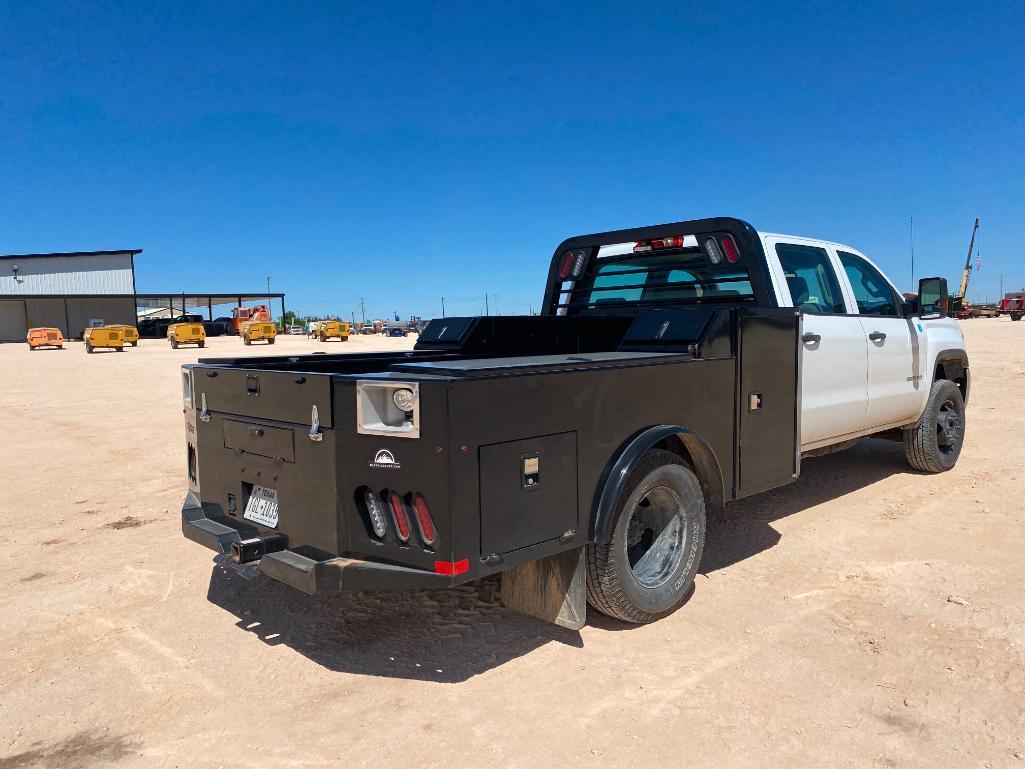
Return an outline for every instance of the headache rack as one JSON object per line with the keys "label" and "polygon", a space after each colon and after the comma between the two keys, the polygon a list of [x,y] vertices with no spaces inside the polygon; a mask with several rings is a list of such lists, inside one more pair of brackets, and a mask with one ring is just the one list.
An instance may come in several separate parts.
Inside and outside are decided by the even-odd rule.
{"label": "headache rack", "polygon": [[545,313],[562,315],[615,313],[629,315],[657,307],[708,305],[740,305],[778,306],[775,297],[769,289],[770,282],[760,238],[749,224],[733,218],[716,218],[602,233],[572,238],[560,245],[553,256],[545,298]]}

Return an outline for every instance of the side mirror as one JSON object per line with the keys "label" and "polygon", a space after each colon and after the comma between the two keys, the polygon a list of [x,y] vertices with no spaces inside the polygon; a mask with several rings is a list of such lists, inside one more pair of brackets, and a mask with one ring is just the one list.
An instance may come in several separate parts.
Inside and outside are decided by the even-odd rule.
{"label": "side mirror", "polygon": [[917,302],[920,319],[935,319],[948,317],[949,308],[949,298],[946,279],[938,277],[924,278],[919,281],[919,289]]}

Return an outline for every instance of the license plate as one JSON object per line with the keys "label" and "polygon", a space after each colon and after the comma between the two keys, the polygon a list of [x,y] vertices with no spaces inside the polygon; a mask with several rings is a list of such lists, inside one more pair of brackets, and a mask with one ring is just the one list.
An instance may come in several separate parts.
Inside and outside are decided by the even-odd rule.
{"label": "license plate", "polygon": [[244,518],[267,527],[275,528],[278,523],[278,499],[276,490],[260,486],[254,486],[244,513]]}

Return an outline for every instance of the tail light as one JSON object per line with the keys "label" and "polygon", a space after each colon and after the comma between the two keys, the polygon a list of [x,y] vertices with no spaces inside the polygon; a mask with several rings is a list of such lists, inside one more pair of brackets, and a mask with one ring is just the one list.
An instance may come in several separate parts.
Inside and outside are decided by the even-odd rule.
{"label": "tail light", "polygon": [[737,264],[740,259],[740,254],[736,244],[732,236],[727,234],[721,238],[722,248],[727,260],[730,264]]}
{"label": "tail light", "polygon": [[709,236],[702,244],[708,260],[713,266],[717,266],[721,264],[723,260],[723,255],[715,239]]}
{"label": "tail light", "polygon": [[560,267],[560,278],[565,281],[568,277],[573,264],[573,252],[567,252],[563,257]]}
{"label": "tail light", "polygon": [[684,247],[684,235],[678,235],[667,238],[657,239],[646,241],[640,241],[636,242],[633,250],[636,253],[643,253],[655,250],[659,250]]}
{"label": "tail light", "polygon": [[561,262],[559,272],[561,280],[573,279],[576,280],[582,276],[586,265],[588,252],[587,250],[566,251]]}
{"label": "tail light", "polygon": [[436,539],[436,532],[430,512],[425,499],[421,494],[415,494],[413,505],[417,524],[420,536],[425,545],[429,546],[433,545]]}
{"label": "tail light", "polygon": [[368,489],[365,494],[364,500],[374,535],[379,539],[383,539],[387,531],[387,523],[382,503],[380,497],[374,492]]}
{"label": "tail light", "polygon": [[410,535],[410,527],[403,500],[397,493],[392,492],[389,497],[389,502],[398,538],[404,543],[408,542]]}

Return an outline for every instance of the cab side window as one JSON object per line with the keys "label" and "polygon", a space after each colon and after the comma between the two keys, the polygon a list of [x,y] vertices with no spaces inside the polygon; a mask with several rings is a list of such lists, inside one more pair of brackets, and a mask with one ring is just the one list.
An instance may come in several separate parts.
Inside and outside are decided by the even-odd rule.
{"label": "cab side window", "polygon": [[822,248],[795,244],[779,243],[776,247],[776,252],[784,272],[794,307],[809,313],[847,313],[839,284],[826,251]]}
{"label": "cab side window", "polygon": [[901,313],[899,300],[894,291],[880,273],[861,257],[844,251],[837,251],[838,255],[852,286],[860,314],[865,315],[900,317]]}

